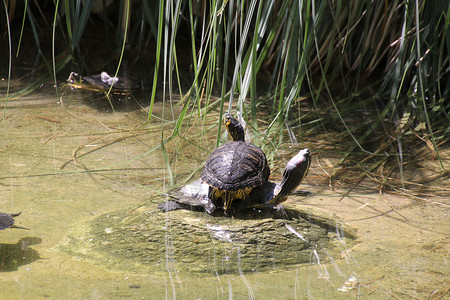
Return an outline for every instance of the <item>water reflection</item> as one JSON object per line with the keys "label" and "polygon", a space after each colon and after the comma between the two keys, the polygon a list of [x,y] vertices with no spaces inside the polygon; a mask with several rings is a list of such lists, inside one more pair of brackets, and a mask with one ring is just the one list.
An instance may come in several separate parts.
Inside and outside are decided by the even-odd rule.
{"label": "water reflection", "polygon": [[19,267],[24,265],[29,264],[39,259],[40,257],[37,251],[29,247],[35,245],[42,243],[42,239],[35,237],[27,237],[21,239],[15,244],[0,244],[0,272],[5,272],[18,270]]}

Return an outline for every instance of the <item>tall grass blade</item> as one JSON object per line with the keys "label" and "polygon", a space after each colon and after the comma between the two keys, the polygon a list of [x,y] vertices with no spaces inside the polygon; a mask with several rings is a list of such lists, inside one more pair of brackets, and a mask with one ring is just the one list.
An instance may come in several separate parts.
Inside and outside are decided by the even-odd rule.
{"label": "tall grass blade", "polygon": [[153,80],[152,91],[149,111],[148,116],[148,121],[151,121],[151,118],[153,110],[155,100],[156,96],[157,84],[159,68],[161,53],[162,35],[164,15],[164,4],[165,2],[161,0],[160,3],[159,9],[158,28],[157,43],[156,47],[155,66]]}
{"label": "tall grass blade", "polygon": [[7,26],[8,40],[9,57],[8,70],[8,78],[7,87],[4,106],[2,117],[0,120],[1,121],[5,119],[7,107],[8,105],[9,94],[11,81],[10,82],[11,76],[12,64],[12,60],[11,31],[9,17],[7,6],[5,1],[3,1],[4,8],[6,19]]}

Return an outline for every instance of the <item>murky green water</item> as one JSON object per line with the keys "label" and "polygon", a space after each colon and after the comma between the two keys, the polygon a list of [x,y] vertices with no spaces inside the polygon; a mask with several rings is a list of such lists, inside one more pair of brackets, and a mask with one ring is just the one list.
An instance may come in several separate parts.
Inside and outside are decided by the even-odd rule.
{"label": "murky green water", "polygon": [[[327,186],[316,185],[315,179],[323,175],[323,166],[319,166],[320,157],[314,157],[310,173],[301,188],[315,193],[312,197],[305,198],[298,196],[290,197],[285,206],[297,210],[311,208],[335,215],[357,231],[356,244],[345,241],[344,236],[334,235],[333,250],[312,251],[310,263],[295,264],[296,248],[291,251],[294,261],[287,264],[276,263],[254,270],[238,260],[245,256],[238,246],[228,257],[220,244],[210,246],[203,256],[218,265],[233,259],[224,273],[213,267],[201,270],[195,260],[176,254],[180,249],[201,242],[202,236],[173,243],[179,233],[168,215],[150,210],[163,200],[160,195],[170,188],[170,178],[161,150],[161,115],[172,121],[171,107],[157,104],[152,125],[145,124],[146,110],[110,113],[99,111],[68,96],[58,98],[44,94],[37,94],[30,97],[11,100],[6,111],[6,117],[0,124],[0,212],[22,212],[15,223],[31,230],[8,229],[0,232],[0,281],[1,299],[60,299],[64,298],[101,299],[122,298],[255,299],[346,299],[350,298],[375,299],[438,299],[448,294],[450,217],[447,195],[425,199],[447,204],[441,205],[412,198],[377,194],[372,191],[355,190],[341,200],[344,191],[332,190]],[[119,238],[91,241],[85,233],[102,219],[119,215],[132,218],[133,212],[142,208],[144,203],[143,215],[155,218],[155,227],[165,223],[167,234],[160,230],[161,238],[148,234],[142,243],[159,250],[150,253],[158,259],[150,259],[142,254],[120,256],[123,244],[130,243]],[[210,125],[198,122],[181,133],[190,141],[175,139],[165,145],[175,181],[180,181],[202,166],[202,162],[214,147],[214,142],[206,137],[215,133],[215,120],[211,118]],[[166,121],[164,130],[166,138],[170,135],[173,123]],[[183,218],[202,219],[197,213],[184,212]],[[136,224],[136,232],[144,227],[152,229],[152,222]],[[103,232],[112,233],[112,225],[104,225]],[[259,263],[264,263],[264,253],[254,259]],[[269,256],[278,257],[274,249]],[[309,146],[314,156],[314,143]],[[206,135],[198,135],[204,127]],[[215,221],[211,216],[208,225]]]}

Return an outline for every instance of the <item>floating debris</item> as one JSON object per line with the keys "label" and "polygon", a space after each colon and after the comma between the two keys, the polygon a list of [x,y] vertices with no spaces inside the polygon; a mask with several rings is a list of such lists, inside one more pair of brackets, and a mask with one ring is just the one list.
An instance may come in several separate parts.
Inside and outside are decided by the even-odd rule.
{"label": "floating debris", "polygon": [[348,280],[346,281],[342,287],[337,289],[339,291],[344,292],[348,292],[358,286],[358,280],[354,275],[350,276]]}

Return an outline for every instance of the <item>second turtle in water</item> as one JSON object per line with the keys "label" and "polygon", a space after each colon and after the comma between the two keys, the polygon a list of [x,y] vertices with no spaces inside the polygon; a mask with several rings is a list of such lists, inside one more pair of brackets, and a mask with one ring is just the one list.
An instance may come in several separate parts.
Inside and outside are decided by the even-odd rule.
{"label": "second turtle in water", "polygon": [[26,229],[28,228],[21,227],[14,225],[14,219],[15,217],[20,215],[21,213],[22,212],[9,214],[5,213],[1,213],[0,211],[0,230],[3,230],[7,228],[15,228],[22,229]]}
{"label": "second turtle in water", "polygon": [[228,113],[224,118],[224,122],[233,141],[216,148],[208,158],[200,179],[182,188],[179,193],[171,193],[175,201],[168,201],[159,207],[164,210],[173,210],[184,206],[197,207],[203,207],[210,214],[215,213],[217,209],[222,209],[225,215],[232,215],[246,208],[265,207],[272,207],[277,208],[279,204],[285,201],[307,175],[311,160],[311,155],[309,149],[303,149],[289,161],[284,172],[282,182],[278,184],[268,181],[270,172],[265,154],[261,149],[252,144],[245,141],[244,129],[240,123]]}

